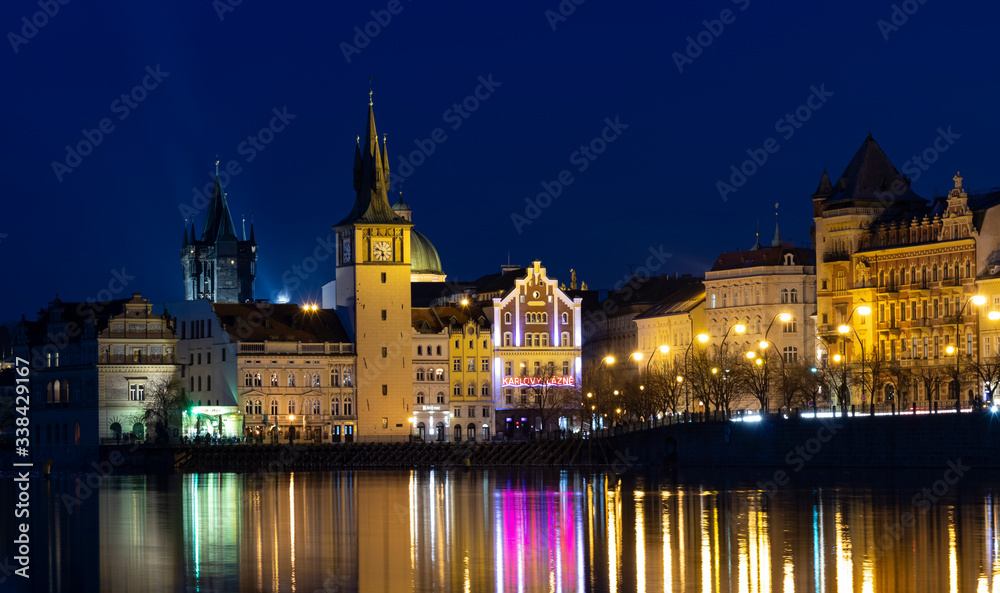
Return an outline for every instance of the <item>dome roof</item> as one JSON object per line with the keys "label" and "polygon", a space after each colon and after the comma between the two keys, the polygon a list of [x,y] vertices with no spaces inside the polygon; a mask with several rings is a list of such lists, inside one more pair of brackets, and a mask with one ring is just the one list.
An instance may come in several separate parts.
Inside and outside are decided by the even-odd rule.
{"label": "dome roof", "polygon": [[440,259],[437,251],[428,238],[415,229],[411,229],[411,273],[427,273],[444,275]]}

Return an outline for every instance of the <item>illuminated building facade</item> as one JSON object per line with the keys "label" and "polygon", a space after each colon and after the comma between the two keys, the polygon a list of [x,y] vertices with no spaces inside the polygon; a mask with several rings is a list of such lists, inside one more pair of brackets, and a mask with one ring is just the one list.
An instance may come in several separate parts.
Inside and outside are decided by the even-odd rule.
{"label": "illuminated building facade", "polygon": [[155,427],[143,418],[154,389],[176,377],[178,370],[176,356],[177,338],[172,317],[154,313],[152,305],[137,292],[129,299],[97,303],[62,302],[58,297],[40,312],[37,322],[22,321],[18,324],[14,347],[15,356],[32,361],[31,404],[34,445],[64,447],[69,446],[92,447],[109,440],[113,442],[134,437],[143,441]]}
{"label": "illuminated building facade", "polygon": [[[698,282],[677,290],[633,319],[637,329],[638,352],[642,353],[641,365],[660,365],[659,368],[670,369],[682,375],[686,358],[695,335],[707,332],[705,311],[706,303],[706,292],[703,284]],[[660,351],[660,346],[666,346],[670,349],[666,352]],[[626,359],[622,359],[623,363],[633,364]]]}
{"label": "illuminated building facade", "polygon": [[412,424],[414,437],[427,442],[447,440],[449,435],[450,417],[450,371],[448,319],[444,319],[432,308],[416,308],[412,309],[413,326],[412,350],[413,372],[413,409]]}
{"label": "illuminated building facade", "polygon": [[[966,403],[980,394],[974,378],[957,376],[962,364],[987,354],[987,344],[996,338],[996,326],[986,315],[1000,304],[995,278],[1000,259],[996,254],[1000,243],[1000,191],[966,192],[961,175],[954,175],[954,189],[929,201],[917,195],[869,134],[838,180],[832,183],[825,170],[813,198],[818,254],[818,333],[833,349],[843,348],[847,363],[858,368],[864,358],[865,381],[851,389],[851,403],[908,403],[953,405],[957,399]],[[850,320],[852,331],[844,336],[837,329]],[[987,297],[981,306],[971,301],[976,293]],[[872,308],[868,317],[856,313],[862,305]],[[977,332],[983,340],[980,350]]]}

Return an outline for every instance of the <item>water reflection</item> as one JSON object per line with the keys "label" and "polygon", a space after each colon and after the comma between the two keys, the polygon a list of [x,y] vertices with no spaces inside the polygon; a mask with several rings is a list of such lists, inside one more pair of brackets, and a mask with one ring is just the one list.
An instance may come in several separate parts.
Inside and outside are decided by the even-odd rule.
{"label": "water reflection", "polygon": [[[593,591],[789,593],[917,590],[1000,593],[1000,516],[991,482],[968,480],[932,497],[924,491],[935,479],[866,486],[839,484],[783,489],[770,496],[754,487],[699,480],[681,481],[569,471],[437,471],[345,472],[256,475],[222,474],[111,477],[92,492],[82,479],[61,477],[33,483],[34,589],[49,591],[426,591]],[[11,509],[14,490],[8,479],[0,486],[0,503]],[[0,553],[10,557],[11,525],[4,523]]]}

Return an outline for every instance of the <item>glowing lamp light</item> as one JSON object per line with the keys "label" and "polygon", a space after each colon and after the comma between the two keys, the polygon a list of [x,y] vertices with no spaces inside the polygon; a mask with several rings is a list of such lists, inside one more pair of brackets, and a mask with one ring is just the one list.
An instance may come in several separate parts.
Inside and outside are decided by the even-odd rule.
{"label": "glowing lamp light", "polygon": [[787,313],[781,313],[779,316],[779,320],[782,322],[786,323],[790,321],[792,317],[791,314]]}
{"label": "glowing lamp light", "polygon": [[763,364],[763,360],[759,358],[756,359],[756,364],[759,366]]}
{"label": "glowing lamp light", "polygon": [[592,398],[593,396],[592,392],[588,392],[585,397]]}
{"label": "glowing lamp light", "polygon": [[718,368],[712,368],[711,370],[712,374],[717,374],[718,372]]}
{"label": "glowing lamp light", "polygon": [[699,342],[704,343],[705,343],[709,340],[709,336],[707,334],[701,333],[703,334],[699,334],[696,336]]}
{"label": "glowing lamp light", "polygon": [[295,418],[294,415],[290,414],[288,417],[289,421],[294,421]]}
{"label": "glowing lamp light", "polygon": [[663,354],[664,354],[668,353],[670,349],[668,345],[662,345],[659,347],[659,351]]}
{"label": "glowing lamp light", "polygon": [[753,351],[749,351],[745,354],[748,359],[752,359],[756,357],[756,353]]}
{"label": "glowing lamp light", "polygon": [[1000,319],[1000,311],[993,310],[995,311],[990,311],[987,316],[991,320],[995,321],[999,319]]}
{"label": "glowing lamp light", "polygon": [[768,342],[764,341],[762,341],[759,343],[759,347],[763,350],[765,350],[768,346]]}
{"label": "glowing lamp light", "polygon": [[860,314],[861,315],[866,316],[870,314],[871,313],[871,309],[869,306],[863,305],[856,308],[856,312]]}
{"label": "glowing lamp light", "polygon": [[950,346],[947,346],[945,350],[948,355],[955,353],[955,349],[953,346],[949,345]]}
{"label": "glowing lamp light", "polygon": [[985,304],[987,300],[985,296],[981,295],[974,295],[971,299],[971,301],[974,305],[981,306]]}
{"label": "glowing lamp light", "polygon": [[834,361],[836,362],[840,362],[842,358],[843,357],[839,354],[835,354],[833,358]]}
{"label": "glowing lamp light", "polygon": [[612,364],[615,362],[615,358],[612,356],[608,356],[603,359],[603,361],[607,364]]}
{"label": "glowing lamp light", "polygon": [[643,353],[639,352],[635,352],[630,356],[637,361],[641,361],[643,358]]}
{"label": "glowing lamp light", "polygon": [[741,334],[746,332],[746,326],[742,324],[738,324],[734,326],[733,327],[737,334]]}
{"label": "glowing lamp light", "polygon": [[468,299],[462,299],[461,303],[463,306],[467,306],[469,302]]}

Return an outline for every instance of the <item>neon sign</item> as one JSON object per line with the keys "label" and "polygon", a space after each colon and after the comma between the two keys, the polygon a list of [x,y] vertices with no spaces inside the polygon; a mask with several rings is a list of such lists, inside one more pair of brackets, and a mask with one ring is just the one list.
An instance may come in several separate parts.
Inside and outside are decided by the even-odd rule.
{"label": "neon sign", "polygon": [[537,377],[527,376],[525,377],[503,377],[502,384],[503,387],[532,387],[544,384],[548,386],[574,386],[574,376],[556,376],[546,379],[542,377]]}

